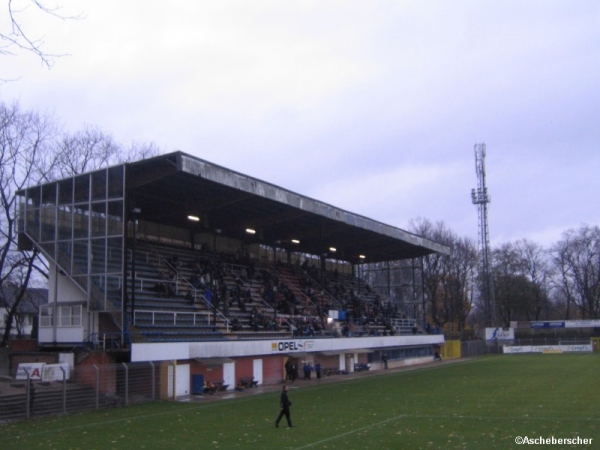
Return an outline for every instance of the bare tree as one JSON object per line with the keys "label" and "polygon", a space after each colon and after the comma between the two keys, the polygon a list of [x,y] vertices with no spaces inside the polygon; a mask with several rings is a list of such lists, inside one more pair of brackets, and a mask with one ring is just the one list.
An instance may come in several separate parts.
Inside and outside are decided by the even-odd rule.
{"label": "bare tree", "polygon": [[53,168],[45,165],[48,161],[46,154],[51,151],[50,142],[55,133],[55,127],[52,120],[34,113],[22,112],[17,104],[7,105],[0,103],[0,287],[10,283],[18,286],[17,293],[9,311],[4,335],[0,345],[6,345],[9,336],[12,323],[20,302],[24,298],[26,289],[32,274],[38,267],[35,263],[38,255],[37,251],[19,251],[17,244],[18,231],[15,214],[17,210],[17,199],[16,192],[30,183],[35,183],[44,180]]}
{"label": "bare tree", "polygon": [[94,126],[86,125],[83,129],[74,133],[66,134],[59,138],[54,152],[55,160],[53,178],[56,179],[68,177],[126,162],[130,162],[149,158],[160,155],[162,152],[158,146],[150,142],[134,142],[128,147],[123,147],[115,142],[112,135],[106,133]]}
{"label": "bare tree", "polygon": [[539,320],[544,312],[547,318],[550,312],[549,292],[550,288],[550,270],[546,253],[541,246],[526,240],[522,240],[515,243],[506,243],[495,249],[492,258],[492,269],[494,277],[494,292],[499,314],[505,326],[509,326],[511,321],[522,320],[528,321]]}
{"label": "bare tree", "polygon": [[578,230],[570,229],[563,233],[562,238],[553,248],[554,262],[558,275],[558,286],[566,304],[565,316],[568,320],[571,316],[571,308],[574,307],[578,313],[576,318],[587,319],[600,317],[600,228],[596,226],[582,225]]}
{"label": "bare tree", "polygon": [[7,311],[5,322],[5,326],[0,347],[5,346],[9,340],[13,325],[16,327],[18,337],[22,335],[23,324],[24,316],[19,314],[20,307],[29,298],[27,290],[32,273],[34,269],[31,261],[36,258],[38,252],[34,252],[28,257],[15,262],[11,269],[10,281],[5,281],[0,287],[0,295]]}
{"label": "bare tree", "polygon": [[477,260],[477,250],[474,242],[466,238],[460,238],[442,222],[434,224],[424,218],[411,221],[411,231],[422,236],[450,247],[451,251],[450,255],[434,253],[423,258],[423,283],[425,296],[428,304],[428,314],[435,325],[451,324],[459,332],[463,330],[472,308],[471,295],[472,286]]}
{"label": "bare tree", "polygon": [[71,134],[65,134],[58,140],[56,151],[56,166],[58,178],[63,178],[102,168],[107,167],[116,162],[120,154],[121,150],[110,135],[102,132],[97,127],[86,125],[82,130]]}
{"label": "bare tree", "polygon": [[0,283],[0,287],[7,285],[17,286],[15,297],[10,303],[9,318],[1,345],[5,345],[10,335],[10,329],[22,299],[26,297],[26,292],[35,273],[48,278],[48,265],[46,261],[34,247],[29,251],[18,251],[18,232],[15,214],[18,208],[16,192],[25,187],[94,170],[137,158],[141,155],[148,157],[158,155],[160,151],[154,144],[135,144],[125,150],[115,143],[112,137],[91,126],[85,127],[82,131],[71,134],[60,135],[56,128],[54,119],[34,113],[21,111],[18,104],[7,105],[0,102]]}
{"label": "bare tree", "polygon": [[130,162],[147,159],[157,156],[165,152],[153,142],[133,141],[130,146],[126,148],[124,152],[121,152],[119,158],[119,162],[123,163],[126,162]]}
{"label": "bare tree", "polygon": [[553,306],[550,301],[550,296],[554,274],[554,269],[552,265],[551,256],[549,251],[537,243],[524,239],[516,242],[516,246],[524,262],[524,274],[528,279],[535,286],[532,300],[535,306],[535,310],[540,312],[532,320],[540,320],[540,314],[544,317],[549,319],[553,313]]}
{"label": "bare tree", "polygon": [[450,301],[445,303],[445,314],[451,322],[456,324],[458,332],[464,330],[467,319],[473,308],[472,299],[473,280],[475,277],[478,253],[476,243],[468,238],[460,238],[455,236],[454,241],[450,244],[451,250],[451,254],[447,261],[449,277],[448,276],[447,290],[452,293],[449,298]]}
{"label": "bare tree", "polygon": [[[65,15],[57,3],[39,0],[24,0],[18,1],[12,0],[8,0],[5,4],[4,16],[8,19],[5,23],[5,28],[0,28],[0,55],[9,56],[14,56],[20,52],[30,53],[36,56],[41,62],[43,66],[50,68],[53,66],[55,58],[62,56],[61,54],[57,54],[46,51],[44,47],[45,41],[43,36],[35,35],[26,27],[24,17],[40,13],[53,18],[61,20],[81,18],[78,16]],[[35,33],[40,32],[37,29]]]}
{"label": "bare tree", "polygon": [[[441,281],[445,276],[444,271],[443,254],[435,253],[422,258],[422,271],[424,295],[427,303],[427,309],[430,311],[423,311],[426,317],[429,315],[435,323],[438,318],[439,305],[443,302],[443,295],[441,291]],[[410,230],[419,235],[441,243],[450,239],[450,233],[442,223],[434,224],[426,219],[419,218],[410,222]]]}

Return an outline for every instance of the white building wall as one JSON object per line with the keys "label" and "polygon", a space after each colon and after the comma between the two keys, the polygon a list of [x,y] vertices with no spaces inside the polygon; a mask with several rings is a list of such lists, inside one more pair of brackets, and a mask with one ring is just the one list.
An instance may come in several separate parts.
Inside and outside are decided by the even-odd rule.
{"label": "white building wall", "polygon": [[97,326],[97,313],[88,313],[87,308],[87,297],[86,293],[66,276],[57,272],[57,266],[51,262],[49,266],[48,295],[48,303],[58,306],[63,305],[74,305],[78,304],[82,305],[82,309],[81,326],[59,327],[55,312],[54,325],[51,327],[40,326],[38,333],[38,341],[41,343],[66,343],[81,342],[91,334]]}
{"label": "white building wall", "polygon": [[410,335],[412,336],[373,337],[318,339],[261,340],[253,341],[219,341],[183,343],[146,343],[132,344],[131,353],[132,362],[219,357],[233,357],[284,354],[322,352],[358,353],[351,350],[423,345],[444,345],[444,335]]}

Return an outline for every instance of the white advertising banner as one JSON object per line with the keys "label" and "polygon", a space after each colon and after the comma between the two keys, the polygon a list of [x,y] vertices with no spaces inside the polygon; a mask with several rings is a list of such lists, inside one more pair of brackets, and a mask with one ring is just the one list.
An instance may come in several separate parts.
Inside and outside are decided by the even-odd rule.
{"label": "white advertising banner", "polygon": [[569,321],[565,321],[565,328],[600,328],[600,320],[567,320]]}
{"label": "white advertising banner", "polygon": [[562,350],[566,352],[593,352],[593,345],[591,344],[584,344],[582,345],[561,345]]}
{"label": "white advertising banner", "polygon": [[70,367],[68,363],[64,363],[60,364],[46,364],[43,369],[42,381],[61,381],[70,379]]}
{"label": "white advertising banner", "polygon": [[27,377],[28,372],[30,379],[35,380],[42,380],[43,370],[45,363],[20,363],[17,370],[16,377],[17,380],[27,380],[28,376]]}
{"label": "white advertising banner", "polygon": [[559,345],[541,345],[537,346],[532,346],[532,352],[534,353],[538,353],[549,352],[547,353],[554,352],[561,352],[562,350],[561,346]]}
{"label": "white advertising banner", "polygon": [[503,353],[509,354],[526,353],[531,353],[532,351],[532,347],[530,346],[504,346],[503,349]]}
{"label": "white advertising banner", "polygon": [[514,331],[513,327],[505,329],[498,327],[494,328],[486,328],[485,330],[486,336],[486,340],[514,340]]}
{"label": "white advertising banner", "polygon": [[593,348],[592,344],[581,344],[577,345],[549,345],[527,346],[503,346],[503,353],[507,354],[528,353],[551,353],[574,352],[592,352]]}

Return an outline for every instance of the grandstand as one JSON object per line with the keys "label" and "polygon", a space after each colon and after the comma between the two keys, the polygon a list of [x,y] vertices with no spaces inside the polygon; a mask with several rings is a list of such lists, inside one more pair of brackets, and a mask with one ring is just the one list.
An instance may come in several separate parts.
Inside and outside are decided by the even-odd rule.
{"label": "grandstand", "polygon": [[78,351],[77,364],[85,364],[86,356],[101,351],[111,361],[169,361],[170,370],[178,369],[172,391],[178,395],[190,391],[190,377],[201,375],[234,387],[240,379],[251,376],[260,382],[279,382],[285,377],[283,367],[288,358],[298,364],[319,360],[335,371],[351,371],[364,364],[378,365],[383,354],[391,355],[390,365],[431,359],[431,346],[443,343],[442,335],[427,335],[418,330],[417,317],[409,317],[395,300],[377,293],[358,276],[360,265],[419,258],[434,252],[448,253],[447,247],[405,231],[295,193],[180,152],[120,165],[20,190],[19,239],[21,249],[38,249],[50,265],[49,302],[40,309],[39,345],[50,351]]}

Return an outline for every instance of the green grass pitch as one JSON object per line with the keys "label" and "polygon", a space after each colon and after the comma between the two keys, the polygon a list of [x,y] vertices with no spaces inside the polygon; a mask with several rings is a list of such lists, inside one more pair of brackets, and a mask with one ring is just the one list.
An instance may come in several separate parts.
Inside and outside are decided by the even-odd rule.
{"label": "green grass pitch", "polygon": [[164,402],[57,417],[47,417],[0,425],[0,444],[1,449],[237,449],[444,449],[518,448],[516,437],[565,439],[570,438],[593,439],[590,445],[550,445],[551,448],[598,448],[600,444],[600,354],[540,354],[484,357],[404,371],[383,373],[335,383],[304,382],[289,389],[295,428],[288,429],[284,419],[279,430],[273,426],[278,410],[278,392],[244,396],[234,399],[202,403],[184,403]]}

